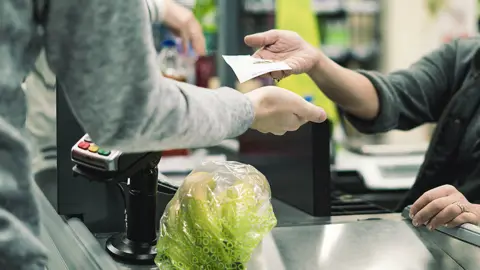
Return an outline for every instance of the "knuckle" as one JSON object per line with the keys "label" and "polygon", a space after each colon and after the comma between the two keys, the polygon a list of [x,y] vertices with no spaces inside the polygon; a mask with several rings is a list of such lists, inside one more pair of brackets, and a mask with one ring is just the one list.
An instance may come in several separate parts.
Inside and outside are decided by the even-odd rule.
{"label": "knuckle", "polygon": [[459,208],[456,205],[452,204],[450,206],[445,209],[444,214],[446,216],[451,218],[449,219],[452,219],[458,215]]}
{"label": "knuckle", "polygon": [[431,203],[432,210],[434,210],[438,211],[443,209],[443,203],[439,200],[435,200],[432,202]]}
{"label": "knuckle", "polygon": [[458,190],[453,186],[448,184],[446,185],[441,186],[441,188],[448,192],[454,192]]}
{"label": "knuckle", "polygon": [[422,196],[426,201],[430,202],[434,200],[434,198],[433,194],[429,191],[425,192]]}

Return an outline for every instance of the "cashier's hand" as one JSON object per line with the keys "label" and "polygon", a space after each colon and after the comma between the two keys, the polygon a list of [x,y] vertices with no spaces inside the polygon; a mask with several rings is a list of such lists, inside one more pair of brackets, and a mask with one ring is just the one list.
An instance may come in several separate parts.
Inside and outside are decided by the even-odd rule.
{"label": "cashier's hand", "polygon": [[282,135],[289,131],[294,131],[307,122],[311,122],[320,123],[326,120],[327,116],[323,109],[308,102],[300,96],[288,90],[273,86],[266,86],[252,91],[245,94],[252,102],[255,110],[255,118],[251,128],[263,133],[271,133],[277,135]]}
{"label": "cashier's hand", "polygon": [[414,226],[426,225],[428,229],[432,230],[440,226],[455,227],[465,223],[471,223],[476,225],[480,225],[480,205],[472,204],[454,187],[450,185],[444,185],[428,191],[423,194],[411,207],[410,214]]}
{"label": "cashier's hand", "polygon": [[246,36],[244,40],[247,45],[254,48],[259,48],[253,56],[265,59],[285,62],[293,69],[286,71],[275,71],[270,74],[273,78],[278,80],[290,75],[295,74],[308,73],[319,61],[323,55],[320,50],[314,47],[304,40],[296,33],[292,31],[280,30],[269,30],[269,31]]}
{"label": "cashier's hand", "polygon": [[164,0],[165,7],[165,11],[164,24],[169,27],[172,32],[176,35],[182,39],[183,46],[185,51],[188,49],[188,45],[191,44],[193,48],[198,55],[205,55],[206,51],[205,44],[205,39],[201,25],[195,17],[192,11],[179,4],[172,0]]}

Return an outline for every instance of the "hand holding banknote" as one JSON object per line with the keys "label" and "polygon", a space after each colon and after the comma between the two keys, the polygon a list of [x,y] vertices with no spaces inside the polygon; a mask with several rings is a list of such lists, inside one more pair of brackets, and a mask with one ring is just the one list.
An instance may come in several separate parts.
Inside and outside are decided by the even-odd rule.
{"label": "hand holding banknote", "polygon": [[277,62],[283,62],[291,68],[287,70],[278,70],[270,72],[272,78],[279,80],[292,74],[297,74],[308,73],[315,65],[319,63],[318,59],[322,58],[322,52],[304,40],[295,32],[283,30],[271,30],[264,32],[246,36],[245,41],[246,45],[258,49],[253,56],[262,59],[268,59]]}

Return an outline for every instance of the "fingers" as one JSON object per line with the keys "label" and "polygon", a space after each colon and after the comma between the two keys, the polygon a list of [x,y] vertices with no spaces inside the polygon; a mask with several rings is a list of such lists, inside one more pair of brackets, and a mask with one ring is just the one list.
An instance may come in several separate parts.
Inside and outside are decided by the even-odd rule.
{"label": "fingers", "polygon": [[245,44],[251,47],[258,48],[271,45],[275,43],[279,39],[279,35],[277,30],[271,30],[264,32],[246,36],[244,39]]}
{"label": "fingers", "polygon": [[450,228],[451,228],[459,226],[463,224],[468,223],[477,224],[478,220],[477,221],[478,217],[473,213],[469,212],[465,212],[457,216],[452,220],[445,225]]}
{"label": "fingers", "polygon": [[[440,226],[447,224],[456,218],[460,215],[462,215],[462,210],[455,202],[449,205],[448,205],[443,209],[435,216],[432,218],[428,224],[428,229],[433,230],[439,227]],[[449,197],[444,197],[447,198]]]}
{"label": "fingers", "polygon": [[285,77],[283,76],[285,76],[283,71],[273,71],[269,73],[271,74],[270,75],[274,80],[279,81]]}
{"label": "fingers", "polygon": [[287,132],[291,132],[296,131],[302,126],[308,122],[304,119],[294,114],[288,114],[290,115],[284,117],[284,121],[283,119],[282,123],[276,124],[274,125],[276,126],[271,128],[275,128],[279,130],[272,132],[272,134],[280,136],[284,135]]}
{"label": "fingers", "polygon": [[300,99],[301,104],[297,104],[299,105],[294,107],[296,108],[295,113],[299,118],[306,120],[307,121],[308,121],[316,123],[320,123],[324,122],[327,118],[326,112],[322,108],[315,105],[302,99]]}
{"label": "fingers", "polygon": [[182,53],[186,53],[188,52],[188,48],[190,43],[190,39],[188,35],[188,34],[183,33],[181,36],[182,44]]}
{"label": "fingers", "polygon": [[206,42],[204,34],[200,24],[199,24],[197,20],[194,19],[191,24],[190,37],[190,41],[191,39],[192,46],[197,55],[202,56],[206,55]]}
{"label": "fingers", "polygon": [[436,199],[443,197],[445,197],[451,194],[458,192],[456,188],[450,185],[444,185],[430,190],[426,192],[418,199],[415,202],[411,207],[410,212],[410,217],[413,218],[417,213],[419,211],[422,209],[431,202]]}
{"label": "fingers", "polygon": [[251,56],[253,57],[263,59],[261,52],[262,52],[263,48],[262,46],[261,48],[257,49],[253,55]]}
{"label": "fingers", "polygon": [[205,39],[202,38],[192,39],[192,46],[195,52],[198,56],[203,56],[206,54]]}
{"label": "fingers", "polygon": [[429,221],[439,213],[450,205],[455,203],[459,199],[454,196],[447,196],[445,197],[441,197],[432,201],[424,207],[417,212],[413,217],[412,222],[414,226],[426,225]]}

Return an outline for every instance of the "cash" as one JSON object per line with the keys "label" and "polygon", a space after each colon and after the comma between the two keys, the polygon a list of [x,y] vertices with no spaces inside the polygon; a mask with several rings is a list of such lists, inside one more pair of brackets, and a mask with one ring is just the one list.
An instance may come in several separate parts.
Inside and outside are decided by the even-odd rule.
{"label": "cash", "polygon": [[256,58],[249,55],[242,55],[230,56],[222,55],[225,61],[232,69],[240,83],[242,83],[262,75],[275,71],[292,70],[285,62],[281,61],[275,61]]}

